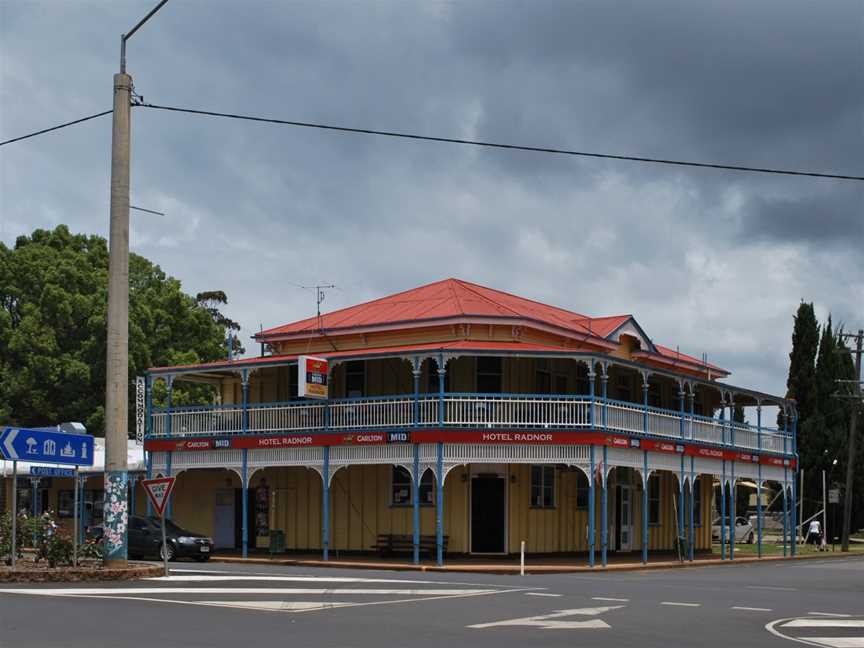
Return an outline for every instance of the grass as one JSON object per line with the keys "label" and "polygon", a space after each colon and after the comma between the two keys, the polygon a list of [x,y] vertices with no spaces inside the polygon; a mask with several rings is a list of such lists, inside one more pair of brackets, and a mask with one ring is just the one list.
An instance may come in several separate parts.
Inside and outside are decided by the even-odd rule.
{"label": "grass", "polygon": [[[735,556],[754,556],[758,555],[758,548],[755,543],[753,544],[735,544]],[[783,544],[763,543],[762,548],[762,556],[783,555]],[[812,545],[798,545],[797,549],[798,555],[820,554],[823,552],[817,552]],[[864,544],[858,543],[850,544],[850,552],[859,555],[864,555]],[[719,543],[712,545],[712,554],[719,557],[721,554]],[[836,553],[841,552],[839,543],[836,547]],[[831,553],[831,546],[829,543],[827,553]]]}

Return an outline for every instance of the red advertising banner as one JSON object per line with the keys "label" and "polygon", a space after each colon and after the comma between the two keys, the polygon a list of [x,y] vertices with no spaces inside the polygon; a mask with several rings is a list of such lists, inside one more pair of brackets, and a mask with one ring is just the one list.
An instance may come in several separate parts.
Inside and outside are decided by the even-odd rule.
{"label": "red advertising banner", "polygon": [[412,429],[396,431],[380,431],[349,433],[295,433],[279,435],[249,435],[229,437],[192,439],[157,439],[144,441],[147,451],[174,452],[228,449],[255,449],[353,445],[375,445],[391,443],[439,443],[567,445],[580,444],[625,448],[722,460],[795,468],[795,459],[773,455],[761,455],[734,450],[660,440],[640,438],[596,432],[566,431]]}

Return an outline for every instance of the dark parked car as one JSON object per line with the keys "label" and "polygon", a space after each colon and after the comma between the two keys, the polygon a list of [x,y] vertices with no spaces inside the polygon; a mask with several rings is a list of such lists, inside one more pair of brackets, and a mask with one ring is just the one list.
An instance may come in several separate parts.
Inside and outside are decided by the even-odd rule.
{"label": "dark parked car", "polygon": [[[148,517],[130,516],[128,530],[128,554],[130,558],[135,557],[147,558],[157,556],[162,560],[162,539],[160,521],[157,517]],[[201,534],[183,529],[170,520],[166,520],[166,537],[168,560],[184,557],[190,557],[202,562],[208,560],[213,550],[213,543],[211,539]]]}

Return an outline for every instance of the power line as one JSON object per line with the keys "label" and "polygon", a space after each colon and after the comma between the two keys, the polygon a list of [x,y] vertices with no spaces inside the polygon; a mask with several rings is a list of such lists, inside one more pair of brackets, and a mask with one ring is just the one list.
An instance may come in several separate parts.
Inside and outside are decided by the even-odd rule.
{"label": "power line", "polygon": [[586,157],[669,165],[782,175],[812,177],[845,180],[864,181],[864,176],[847,175],[734,165],[695,162],[657,158],[589,152],[546,147],[540,147],[443,137],[427,136],[409,133],[340,126],[335,125],[260,117],[245,115],[159,105],[147,103],[138,103],[143,107],[167,111],[292,126],[350,133],[372,135],[415,140],[459,144],[481,147]]}
{"label": "power line", "polygon": [[6,145],[12,143],[64,128],[70,126],[85,122],[106,115],[111,114],[114,110],[109,110],[95,114],[79,119],[38,131],[21,136],[1,142],[0,141],[0,146]]}

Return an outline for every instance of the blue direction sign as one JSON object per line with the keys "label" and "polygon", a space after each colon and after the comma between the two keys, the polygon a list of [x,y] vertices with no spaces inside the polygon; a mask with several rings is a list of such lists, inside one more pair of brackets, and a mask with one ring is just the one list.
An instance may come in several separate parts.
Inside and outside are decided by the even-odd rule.
{"label": "blue direction sign", "polygon": [[0,435],[0,456],[8,460],[71,465],[93,465],[94,441],[92,436],[74,434],[52,431],[6,427]]}
{"label": "blue direction sign", "polygon": [[30,476],[49,477],[74,477],[75,473],[74,469],[65,468],[42,466],[30,466]]}

